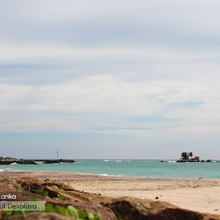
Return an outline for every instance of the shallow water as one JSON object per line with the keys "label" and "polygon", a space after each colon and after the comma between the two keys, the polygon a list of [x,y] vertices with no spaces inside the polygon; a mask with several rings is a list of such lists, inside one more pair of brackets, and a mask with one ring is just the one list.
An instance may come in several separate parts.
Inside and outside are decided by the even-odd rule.
{"label": "shallow water", "polygon": [[27,165],[21,165],[17,164],[11,165],[1,165],[0,168],[1,171],[7,169],[27,171],[58,171],[77,172],[98,174],[108,176],[106,175],[125,176],[132,176],[151,177],[174,178],[201,178],[216,179],[220,179],[220,162],[218,161],[214,163],[200,163],[202,162],[194,163],[176,163],[173,161],[168,161],[163,163],[158,160],[76,160],[76,162],[71,164],[49,164]]}

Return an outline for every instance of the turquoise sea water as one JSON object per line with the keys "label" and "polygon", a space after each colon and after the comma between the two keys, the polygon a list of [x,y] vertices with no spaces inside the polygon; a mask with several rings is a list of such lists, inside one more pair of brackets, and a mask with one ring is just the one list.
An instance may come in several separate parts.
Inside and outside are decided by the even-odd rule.
{"label": "turquoise sea water", "polygon": [[168,161],[163,163],[158,160],[75,160],[77,162],[69,164],[65,163],[61,164],[49,164],[27,165],[0,165],[0,172],[6,169],[10,169],[24,171],[55,171],[76,172],[98,174],[103,175],[126,176],[149,177],[175,178],[201,178],[216,179],[220,179],[220,161],[208,163],[207,162],[203,163],[201,162],[195,163],[176,163],[173,161]]}

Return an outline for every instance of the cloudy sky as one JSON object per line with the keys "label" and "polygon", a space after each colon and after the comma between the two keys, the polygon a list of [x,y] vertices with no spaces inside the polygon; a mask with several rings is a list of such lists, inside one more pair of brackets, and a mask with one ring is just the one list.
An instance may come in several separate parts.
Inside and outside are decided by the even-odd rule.
{"label": "cloudy sky", "polygon": [[1,156],[11,156],[25,158],[56,158],[56,149],[60,149],[60,158],[141,158],[145,159],[158,158],[162,159],[178,158],[182,151],[192,151],[203,158],[220,159],[220,24],[220,1],[216,0],[205,1],[197,0],[178,1],[174,0],[138,0],[134,1],[126,0],[79,0],[42,0],[36,1],[22,0],[16,1],[10,0],[0,2],[0,151]]}

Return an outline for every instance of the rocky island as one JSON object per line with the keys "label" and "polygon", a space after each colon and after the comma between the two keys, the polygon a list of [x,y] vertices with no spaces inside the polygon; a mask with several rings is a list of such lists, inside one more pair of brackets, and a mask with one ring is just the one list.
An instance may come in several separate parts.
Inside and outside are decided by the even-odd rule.
{"label": "rocky island", "polygon": [[180,159],[175,162],[200,162],[200,157],[198,156],[193,157],[193,153],[191,152],[182,152],[181,157]]}

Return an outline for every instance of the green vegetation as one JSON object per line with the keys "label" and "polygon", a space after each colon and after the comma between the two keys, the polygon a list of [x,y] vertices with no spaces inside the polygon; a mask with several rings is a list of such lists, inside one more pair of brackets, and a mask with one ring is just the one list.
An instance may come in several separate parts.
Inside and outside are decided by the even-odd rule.
{"label": "green vegetation", "polygon": [[58,193],[58,197],[60,200],[64,200],[65,198],[63,195],[59,194]]}
{"label": "green vegetation", "polygon": [[63,190],[63,184],[61,183],[60,182],[59,189]]}
{"label": "green vegetation", "polygon": [[57,184],[59,183],[55,183],[48,181],[50,180],[44,180],[44,182],[45,182],[47,186],[52,186],[50,187],[58,188],[62,190],[64,189],[63,184],[61,183]]}
{"label": "green vegetation", "polygon": [[[55,213],[61,215],[75,218],[81,220],[102,220],[102,218],[100,215],[92,213],[86,214],[84,211],[80,210],[77,209],[70,205],[66,207],[65,207],[61,205],[57,205],[47,204],[45,207],[45,211],[40,211],[39,213],[43,212],[46,213]],[[10,216],[19,215],[30,214],[28,213],[37,212],[35,211],[26,211],[23,210],[19,211],[3,211],[3,218]],[[58,183],[47,181],[45,181],[47,186],[48,186],[62,190],[63,190],[64,187],[62,183]],[[48,191],[44,189],[39,189],[35,191],[35,194],[44,197],[49,196],[49,191]],[[54,199],[64,200],[65,198],[65,196],[61,194],[57,194],[57,197]],[[19,185],[15,183],[13,186],[16,190],[19,190],[20,186]],[[36,200],[31,200],[34,201],[38,201]]]}
{"label": "green vegetation", "polygon": [[13,187],[17,190],[19,190],[19,185],[17,184],[13,184]]}
{"label": "green vegetation", "polygon": [[66,208],[61,206],[57,206],[53,207],[52,205],[47,205],[46,208],[46,212],[50,212],[55,213],[66,216],[68,216],[76,218],[83,220],[102,220],[102,217],[100,215],[91,213],[90,212],[87,216],[83,211],[75,209],[73,206],[69,206]]}
{"label": "green vegetation", "polygon": [[[88,215],[84,212],[80,210],[75,209],[73,206],[69,206],[65,208],[65,207],[57,205],[58,206],[53,207],[53,205],[49,204],[45,206],[45,212],[50,213],[55,213],[60,215],[67,216],[75,218],[82,220],[102,220],[102,218],[101,216],[97,214],[89,213]],[[30,211],[6,211],[3,216],[5,217],[13,215],[19,215],[31,213]]]}
{"label": "green vegetation", "polygon": [[[50,213],[54,213],[59,214],[65,216],[73,217],[82,220],[102,220],[102,218],[100,215],[92,213],[90,213],[87,215],[84,211],[75,209],[73,206],[64,207],[59,205],[55,206],[55,207],[51,204],[49,204],[45,206],[45,212]],[[5,211],[3,215],[5,217],[13,215],[21,215],[31,213],[31,211]],[[48,191],[45,191],[41,189],[40,190],[36,190],[35,193],[36,194],[41,196],[44,197],[48,196]],[[64,200],[64,196],[59,194],[57,195],[60,200]],[[14,185],[15,188],[18,189],[18,185]],[[52,185],[52,187],[57,187],[56,185]],[[62,185],[60,185],[59,188],[62,188]]]}
{"label": "green vegetation", "polygon": [[41,190],[37,190],[34,192],[38,195],[43,196],[41,197],[46,197],[48,195],[48,191],[46,191],[39,189]]}

